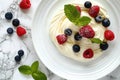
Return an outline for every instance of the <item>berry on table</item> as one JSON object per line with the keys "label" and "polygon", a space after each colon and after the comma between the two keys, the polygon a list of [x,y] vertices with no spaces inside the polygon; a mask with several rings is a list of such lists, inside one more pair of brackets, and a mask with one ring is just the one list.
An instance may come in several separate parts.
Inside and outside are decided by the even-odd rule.
{"label": "berry on table", "polygon": [[92,49],[88,49],[84,51],[83,56],[85,58],[92,58],[94,55],[94,53]]}
{"label": "berry on table", "polygon": [[67,37],[68,36],[72,35],[72,30],[68,28],[66,29],[65,29],[64,33]]}
{"label": "berry on table", "polygon": [[5,17],[7,20],[11,20],[13,18],[13,14],[11,12],[7,12],[6,14],[5,12]]}
{"label": "berry on table", "polygon": [[99,14],[100,8],[100,7],[96,5],[96,6],[91,7],[89,10],[89,14],[91,17],[95,17]]}
{"label": "berry on table", "polygon": [[56,37],[58,43],[60,44],[64,44],[67,40],[67,36],[65,34],[61,34]]}
{"label": "berry on table", "polygon": [[87,8],[91,8],[92,4],[90,1],[86,1],[84,4],[84,7]]}
{"label": "berry on table", "polygon": [[74,45],[73,46],[73,51],[75,52],[79,52],[80,50],[80,46],[76,44]]}
{"label": "berry on table", "polygon": [[30,0],[22,0],[19,5],[21,9],[29,9],[31,7],[31,3]]}
{"label": "berry on table", "polygon": [[14,19],[12,22],[13,26],[17,27],[17,25],[18,27],[20,23],[19,19]]}
{"label": "berry on table", "polygon": [[81,10],[80,6],[76,6],[76,8],[81,14]]}
{"label": "berry on table", "polygon": [[16,57],[15,55],[15,60],[16,62],[20,62],[21,61],[21,57],[17,55]]}
{"label": "berry on table", "polygon": [[24,54],[24,51],[23,50],[19,50],[18,53],[18,54],[21,58]]}
{"label": "berry on table", "polygon": [[92,29],[90,25],[88,25],[83,27],[79,30],[79,34],[83,37],[89,38],[93,38],[95,34],[94,30]]}
{"label": "berry on table", "polygon": [[99,14],[96,18],[95,16],[95,20],[98,24],[99,23],[103,21],[103,19]]}
{"label": "berry on table", "polygon": [[107,18],[106,18],[102,21],[102,25],[105,27],[111,26],[110,25],[110,20]]}
{"label": "berry on table", "polygon": [[13,28],[8,28],[7,31],[8,34],[13,34],[14,31]]}
{"label": "berry on table", "polygon": [[100,49],[105,50],[109,47],[108,43],[106,42],[104,42],[100,44]]}
{"label": "berry on table", "polygon": [[106,30],[104,33],[104,36],[106,40],[112,41],[115,37],[114,33],[110,30]]}
{"label": "berry on table", "polygon": [[78,41],[82,39],[82,36],[78,33],[77,32],[74,36],[74,38],[77,42]]}
{"label": "berry on table", "polygon": [[22,36],[26,34],[26,31],[23,27],[19,26],[18,26],[16,31],[17,35],[21,37]]}

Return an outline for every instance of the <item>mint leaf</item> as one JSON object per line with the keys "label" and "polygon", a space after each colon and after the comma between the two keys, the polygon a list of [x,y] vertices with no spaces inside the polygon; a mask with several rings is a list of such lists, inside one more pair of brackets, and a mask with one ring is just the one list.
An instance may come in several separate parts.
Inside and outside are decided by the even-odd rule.
{"label": "mint leaf", "polygon": [[92,43],[98,43],[96,44],[104,43],[98,38],[92,38],[90,39]]}
{"label": "mint leaf", "polygon": [[67,18],[72,22],[76,22],[77,19],[80,18],[80,14],[74,5],[69,4],[64,6],[64,11]]}
{"label": "mint leaf", "polygon": [[39,71],[38,72],[32,73],[32,77],[36,80],[47,80],[47,78],[45,74]]}
{"label": "mint leaf", "polygon": [[24,74],[28,75],[32,74],[31,67],[27,66],[28,65],[24,65],[19,67],[19,71]]}
{"label": "mint leaf", "polygon": [[76,19],[75,25],[82,26],[88,25],[90,23],[91,19],[89,17],[85,16],[82,17],[77,20]]}
{"label": "mint leaf", "polygon": [[36,61],[32,63],[31,67],[26,65],[21,66],[18,68],[20,72],[26,75],[31,75],[32,76],[34,80],[47,80],[47,78],[45,74],[38,70],[39,64],[39,63],[40,62]]}
{"label": "mint leaf", "polygon": [[67,18],[73,23],[78,26],[84,26],[89,24],[91,20],[90,18],[86,16],[80,17],[80,13],[76,8],[74,5],[68,4],[69,5],[65,5],[64,8],[64,12]]}
{"label": "mint leaf", "polygon": [[31,68],[32,72],[37,72],[38,71],[39,63],[40,62],[36,61],[31,65]]}

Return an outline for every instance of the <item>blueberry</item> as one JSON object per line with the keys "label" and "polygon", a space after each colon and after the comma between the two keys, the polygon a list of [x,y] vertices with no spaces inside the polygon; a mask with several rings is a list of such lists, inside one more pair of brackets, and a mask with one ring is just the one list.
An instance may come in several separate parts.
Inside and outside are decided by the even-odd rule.
{"label": "blueberry", "polygon": [[109,46],[107,42],[104,42],[100,44],[100,48],[103,50],[106,50]]}
{"label": "blueberry", "polygon": [[102,25],[105,27],[111,26],[110,25],[110,20],[107,18],[106,18],[102,21]]}
{"label": "blueberry", "polygon": [[78,33],[77,32],[74,36],[74,38],[77,42],[78,41],[82,39],[82,36]]}
{"label": "blueberry", "polygon": [[90,1],[86,1],[84,4],[85,8],[91,8],[92,4]]}
{"label": "blueberry", "polygon": [[24,54],[24,51],[23,50],[19,50],[18,53],[18,54],[21,58]]}
{"label": "blueberry", "polygon": [[95,20],[98,24],[99,23],[103,21],[103,19],[99,14],[96,18],[95,16]]}
{"label": "blueberry", "polygon": [[12,22],[13,26],[17,27],[18,25],[19,27],[20,21],[18,19],[14,19]]}
{"label": "blueberry", "polygon": [[15,55],[15,60],[16,62],[20,62],[21,61],[21,57],[17,55],[16,57]]}
{"label": "blueberry", "polygon": [[5,17],[7,20],[11,20],[13,18],[13,14],[11,12],[7,12],[5,15]]}
{"label": "blueberry", "polygon": [[68,28],[66,30],[65,28],[64,34],[68,36],[72,35],[72,30]]}
{"label": "blueberry", "polygon": [[73,46],[73,51],[75,52],[79,52],[80,50],[80,46],[76,44],[74,45]]}
{"label": "blueberry", "polygon": [[13,34],[14,31],[13,28],[8,28],[7,31],[8,34]]}

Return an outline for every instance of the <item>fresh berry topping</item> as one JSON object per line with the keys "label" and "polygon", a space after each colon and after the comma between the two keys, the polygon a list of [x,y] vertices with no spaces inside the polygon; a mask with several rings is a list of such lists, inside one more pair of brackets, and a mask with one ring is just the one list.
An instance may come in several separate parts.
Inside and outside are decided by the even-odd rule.
{"label": "fresh berry topping", "polygon": [[14,31],[13,28],[8,28],[7,31],[8,34],[13,34]]}
{"label": "fresh berry topping", "polygon": [[67,38],[65,34],[60,34],[62,35],[58,35],[56,38],[59,44],[64,44],[67,40]]}
{"label": "fresh berry topping", "polygon": [[16,62],[20,62],[21,61],[21,57],[17,55],[16,57],[15,55],[15,60]]}
{"label": "fresh berry topping", "polygon": [[19,50],[18,53],[18,54],[21,58],[24,54],[24,51],[23,50]]}
{"label": "fresh berry topping", "polygon": [[103,19],[99,14],[96,18],[95,16],[95,20],[98,24],[99,23],[103,21]]}
{"label": "fresh berry topping", "polygon": [[73,46],[73,51],[75,52],[79,52],[80,50],[80,46],[76,44],[74,45]]}
{"label": "fresh berry topping", "polygon": [[5,15],[5,17],[7,20],[11,20],[13,18],[13,14],[11,12],[7,12]]}
{"label": "fresh berry topping", "polygon": [[76,6],[76,8],[81,14],[81,8],[78,6]]}
{"label": "fresh berry topping", "polygon": [[106,42],[104,42],[100,44],[100,49],[105,50],[109,47],[108,43]]}
{"label": "fresh berry topping", "polygon": [[92,26],[87,25],[87,26],[82,27],[79,32],[80,35],[87,38],[93,38],[95,34],[94,30],[90,27]]}
{"label": "fresh berry topping", "polygon": [[95,6],[91,7],[89,11],[89,15],[92,17],[96,17],[98,14],[100,10],[100,7],[98,6]]}
{"label": "fresh berry topping", "polygon": [[108,40],[112,41],[115,37],[114,33],[110,30],[106,30],[104,33],[104,36],[106,40]]}
{"label": "fresh berry topping", "polygon": [[30,0],[23,0],[19,3],[21,4],[19,5],[21,9],[29,9],[31,6]]}
{"label": "fresh berry topping", "polygon": [[68,28],[69,29],[65,29],[64,34],[68,36],[72,35],[72,30]]}
{"label": "fresh berry topping", "polygon": [[19,27],[20,21],[18,19],[14,19],[12,22],[13,26],[17,27],[18,25]]}
{"label": "fresh berry topping", "polygon": [[107,18],[106,18],[102,21],[102,25],[105,27],[111,26],[110,25],[110,20]]}
{"label": "fresh berry topping", "polygon": [[86,9],[87,8],[91,8],[92,4],[90,1],[86,1],[84,5]]}
{"label": "fresh berry topping", "polygon": [[16,31],[18,36],[20,36],[20,37],[26,34],[26,31],[23,27],[19,26],[18,26]]}
{"label": "fresh berry topping", "polygon": [[92,58],[94,55],[94,53],[92,49],[88,49],[84,51],[83,56],[85,58]]}
{"label": "fresh berry topping", "polygon": [[74,36],[74,38],[77,42],[78,41],[82,39],[82,36],[78,33],[77,32]]}

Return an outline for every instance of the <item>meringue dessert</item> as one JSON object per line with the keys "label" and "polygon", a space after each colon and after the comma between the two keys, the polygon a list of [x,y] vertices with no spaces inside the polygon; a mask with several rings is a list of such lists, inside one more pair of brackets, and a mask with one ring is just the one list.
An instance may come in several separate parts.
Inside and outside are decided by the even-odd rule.
{"label": "meringue dessert", "polygon": [[77,61],[84,62],[88,62],[93,60],[97,58],[102,55],[104,50],[108,50],[107,49],[109,46],[108,41],[110,41],[114,40],[115,36],[113,32],[107,28],[110,26],[110,21],[107,14],[106,10],[102,7],[96,4],[93,5],[92,2],[88,1],[87,1],[83,4],[66,4],[64,5],[64,9],[59,11],[53,18],[51,23],[49,31],[50,37],[53,43],[57,48],[60,52],[62,54],[67,57],[68,57]]}

